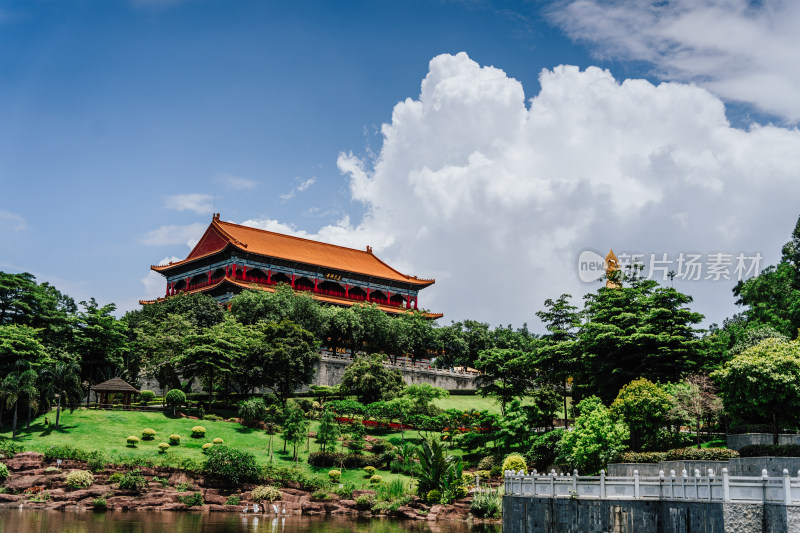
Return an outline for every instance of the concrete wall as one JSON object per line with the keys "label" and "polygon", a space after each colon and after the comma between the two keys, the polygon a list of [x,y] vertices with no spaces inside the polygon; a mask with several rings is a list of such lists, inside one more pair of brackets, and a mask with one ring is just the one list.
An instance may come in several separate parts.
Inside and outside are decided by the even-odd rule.
{"label": "concrete wall", "polygon": [[[726,438],[727,442],[727,448],[739,451],[743,447],[748,445],[763,444],[773,444],[773,434],[767,433],[747,433],[745,434],[728,434]],[[800,445],[800,434],[779,434],[779,444],[786,445],[793,444]]]}
{"label": "concrete wall", "polygon": [[778,477],[783,476],[783,470],[787,469],[792,477],[797,476],[800,469],[800,458],[768,457],[747,457],[745,458],[733,458],[728,461],[665,461],[658,463],[612,463],[607,466],[607,476],[633,476],[634,470],[638,470],[640,476],[657,476],[662,469],[668,477],[672,469],[680,476],[682,471],[685,468],[691,477],[695,469],[699,469],[704,476],[709,468],[713,470],[716,476],[720,476],[723,468],[727,468],[730,476],[761,476],[763,468],[768,471],[769,476]]}
{"label": "concrete wall", "polygon": [[800,507],[776,504],[721,503],[656,500],[609,500],[504,496],[503,501],[503,533],[600,533],[604,532],[647,533],[755,533],[800,532]]}
{"label": "concrete wall", "polygon": [[[453,391],[476,391],[476,377],[470,374],[424,369],[420,367],[406,367],[398,366],[404,380],[408,384],[428,383],[434,386]],[[345,370],[350,364],[351,360],[343,359],[323,358],[317,366],[317,371],[312,385],[321,385],[334,386],[340,384]],[[159,394],[164,393],[154,379],[142,375],[140,378],[141,390],[152,390]],[[194,380],[192,392],[202,392],[198,379]],[[295,392],[307,392],[309,388],[303,387]]]}

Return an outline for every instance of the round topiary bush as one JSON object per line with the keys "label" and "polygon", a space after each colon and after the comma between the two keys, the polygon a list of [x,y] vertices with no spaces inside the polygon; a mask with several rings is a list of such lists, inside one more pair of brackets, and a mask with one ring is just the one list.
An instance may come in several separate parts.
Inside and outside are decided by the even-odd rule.
{"label": "round topiary bush", "polygon": [[212,443],[204,443],[201,448],[204,453],[214,446],[214,444]]}
{"label": "round topiary bush", "polygon": [[382,481],[382,476],[378,475],[372,475],[369,480],[370,484],[375,485],[376,485],[380,484],[383,480]]}
{"label": "round topiary bush", "polygon": [[169,437],[169,444],[173,446],[176,446],[180,444],[181,439],[180,435],[176,434],[171,434]]}
{"label": "round topiary bush", "polygon": [[374,475],[376,471],[376,468],[373,466],[367,466],[363,469],[366,474],[370,476]]}
{"label": "round topiary bush", "polygon": [[214,445],[222,445],[224,442],[225,441],[221,438],[214,438],[212,442],[213,442]]}
{"label": "round topiary bush", "polygon": [[145,428],[147,429],[142,430],[142,440],[153,440],[156,434],[156,431],[150,428]]}
{"label": "round topiary bush", "polygon": [[441,494],[439,490],[433,489],[428,492],[426,496],[426,500],[427,502],[432,504],[439,503],[441,499]]}
{"label": "round topiary bush", "polygon": [[328,474],[332,482],[338,482],[341,477],[341,471],[339,470],[329,470]]}
{"label": "round topiary bush", "polygon": [[158,448],[160,449],[160,453],[166,453],[166,451],[170,448],[170,444],[165,442],[163,442],[158,444]]}
{"label": "round topiary bush", "polygon": [[252,490],[251,497],[251,501],[259,503],[265,500],[271,502],[281,500],[282,496],[279,490],[272,486],[259,486]]}
{"label": "round topiary bush", "polygon": [[136,447],[140,439],[138,437],[134,436],[131,436],[127,437],[127,446],[130,447]]}
{"label": "round topiary bush", "polygon": [[520,454],[512,453],[507,456],[504,460],[502,466],[502,472],[504,473],[509,470],[513,470],[515,472],[521,471],[525,474],[527,474],[527,465],[525,460]]}
{"label": "round topiary bush", "polygon": [[202,426],[195,426],[191,429],[192,433],[192,437],[195,438],[200,438],[204,437],[206,432],[206,428]]}
{"label": "round topiary bush", "polygon": [[0,483],[4,482],[8,477],[9,473],[7,466],[3,463],[0,463]]}
{"label": "round topiary bush", "polygon": [[93,474],[91,472],[83,470],[73,470],[66,475],[65,479],[65,483],[68,487],[76,489],[77,488],[86,488],[92,485],[94,480]]}
{"label": "round topiary bush", "polygon": [[142,390],[139,397],[140,402],[142,405],[146,405],[147,403],[151,401],[155,398],[155,394],[153,391],[149,390]]}
{"label": "round topiary bush", "polygon": [[477,470],[491,470],[496,464],[494,456],[484,456],[479,462],[477,466]]}
{"label": "round topiary bush", "polygon": [[165,398],[166,403],[172,408],[173,416],[177,415],[176,414],[177,408],[185,404],[186,402],[186,396],[184,392],[178,389],[171,389],[167,394]]}

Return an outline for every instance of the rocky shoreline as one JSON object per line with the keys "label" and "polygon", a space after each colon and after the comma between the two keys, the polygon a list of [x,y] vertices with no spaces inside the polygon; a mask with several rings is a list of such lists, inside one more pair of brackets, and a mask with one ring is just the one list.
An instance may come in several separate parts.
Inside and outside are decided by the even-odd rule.
{"label": "rocky shoreline", "polygon": [[[168,468],[138,468],[148,481],[146,490],[138,492],[116,488],[107,480],[116,472],[125,473],[131,468],[111,466],[94,474],[94,483],[86,489],[71,489],[65,485],[66,475],[72,470],[86,470],[85,462],[63,461],[58,469],[45,462],[43,454],[34,452],[23,452],[3,461],[9,469],[9,476],[3,485],[7,492],[0,494],[0,508],[87,511],[91,510],[228,512],[253,514],[254,502],[250,499],[254,484],[244,484],[233,490],[225,490],[215,481],[203,476]],[[485,521],[473,517],[470,513],[471,496],[446,505],[428,505],[417,497],[395,511],[386,511],[376,515],[370,510],[358,510],[355,499],[362,494],[375,495],[372,490],[355,490],[351,499],[344,499],[334,494],[324,499],[313,498],[311,493],[291,485],[280,489],[281,499],[271,503],[257,504],[259,513],[267,515],[325,515],[358,517],[383,516],[406,520],[463,520]],[[204,505],[189,506],[178,498],[189,496],[196,492],[202,493]],[[240,504],[227,505],[228,497],[236,495]],[[101,498],[105,500],[105,507],[95,505],[95,501]],[[152,481],[155,476],[169,482]]]}

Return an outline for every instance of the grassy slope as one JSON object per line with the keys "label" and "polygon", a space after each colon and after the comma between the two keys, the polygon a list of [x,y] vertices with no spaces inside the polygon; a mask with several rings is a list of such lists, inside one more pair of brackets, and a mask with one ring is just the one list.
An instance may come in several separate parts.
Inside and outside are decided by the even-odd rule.
{"label": "grassy slope", "polygon": [[[55,430],[53,425],[54,413],[47,414],[51,424],[45,427],[43,416],[36,418],[27,432],[22,423],[16,440],[28,450],[43,452],[51,445],[69,445],[86,450],[100,450],[110,457],[122,458],[133,456],[159,457],[158,443],[167,442],[170,434],[175,433],[181,436],[180,446],[171,447],[168,453],[201,461],[205,458],[201,450],[201,445],[218,437],[223,439],[226,445],[253,453],[260,464],[266,464],[269,437],[265,432],[244,427],[233,422],[171,418],[162,413],[103,411],[79,409],[73,413],[63,412],[61,418],[61,429]],[[278,434],[273,436],[274,457],[276,466],[292,466],[291,446],[287,446],[287,455],[282,453],[283,441]],[[141,431],[145,428],[153,428],[157,433],[153,441],[140,441],[136,448],[126,447],[126,437],[133,435],[141,438]],[[343,480],[353,482],[358,486],[367,484],[363,471],[358,469],[343,471]],[[315,468],[308,465],[304,444],[300,451],[299,467],[325,476],[330,468]],[[207,429],[206,437],[202,439],[191,438],[191,427],[201,425]],[[407,477],[385,471],[378,471],[385,481]],[[380,436],[396,444],[401,442],[400,432]],[[0,439],[11,438],[10,426],[3,426]],[[319,447],[311,439],[310,452],[318,451]],[[312,420],[311,431],[317,431],[318,422]],[[416,436],[416,432],[406,432],[406,439]]]}

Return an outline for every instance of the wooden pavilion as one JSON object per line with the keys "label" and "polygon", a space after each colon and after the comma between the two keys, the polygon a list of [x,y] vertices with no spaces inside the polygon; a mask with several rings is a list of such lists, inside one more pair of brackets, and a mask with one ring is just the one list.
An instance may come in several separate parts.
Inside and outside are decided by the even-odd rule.
{"label": "wooden pavilion", "polygon": [[100,407],[107,407],[111,405],[110,398],[111,394],[123,394],[123,406],[130,406],[131,402],[132,396],[140,394],[140,391],[120,378],[116,377],[93,386],[89,389],[95,393],[95,403]]}

